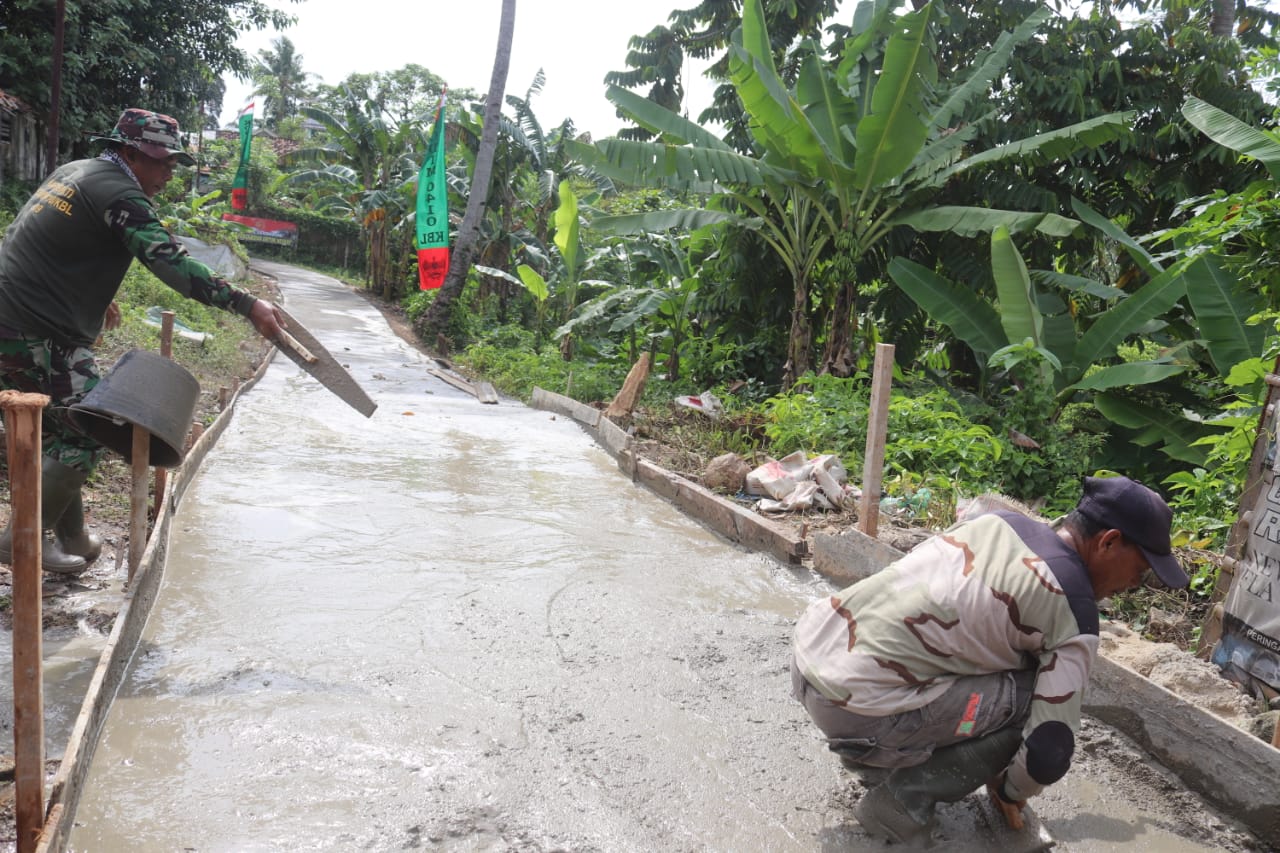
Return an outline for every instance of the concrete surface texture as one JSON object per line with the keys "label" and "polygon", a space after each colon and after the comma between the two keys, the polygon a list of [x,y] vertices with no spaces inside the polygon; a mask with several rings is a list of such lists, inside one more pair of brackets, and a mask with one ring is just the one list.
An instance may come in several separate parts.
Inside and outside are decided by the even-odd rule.
{"label": "concrete surface texture", "polygon": [[[491,407],[427,374],[428,360],[393,334],[376,310],[326,277],[276,264],[257,264],[280,280],[285,303],[379,404],[366,420],[283,357],[238,401],[235,418],[206,460],[177,511],[165,579],[129,674],[112,707],[76,816],[69,849],[99,853],[162,851],[387,850],[826,851],[894,849],[864,836],[850,812],[865,788],[833,759],[789,692],[789,645],[793,621],[809,600],[831,592],[829,580],[731,545],[620,474],[613,460],[572,421],[505,400]],[[1259,847],[1230,817],[1216,813],[1113,729],[1087,719],[1073,771],[1033,805],[1062,851],[1243,851]],[[1020,842],[986,821],[971,800],[943,808],[938,850],[1017,850]]]}

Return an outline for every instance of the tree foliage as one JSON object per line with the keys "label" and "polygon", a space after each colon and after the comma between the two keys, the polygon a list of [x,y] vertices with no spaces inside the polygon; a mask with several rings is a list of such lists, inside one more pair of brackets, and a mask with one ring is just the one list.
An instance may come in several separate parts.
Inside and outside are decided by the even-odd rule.
{"label": "tree foliage", "polygon": [[[87,152],[86,135],[111,129],[123,108],[139,106],[174,115],[188,128],[197,127],[201,104],[207,104],[205,114],[220,112],[221,92],[215,81],[224,72],[247,74],[250,59],[235,44],[239,32],[271,27],[282,30],[293,18],[262,0],[208,0],[196,3],[175,3],[162,0],[96,0],[66,3],[66,13],[59,127],[62,152],[77,156]],[[47,115],[51,104],[52,66],[55,4],[46,0],[6,0],[0,37],[0,88],[22,99],[40,115]]]}

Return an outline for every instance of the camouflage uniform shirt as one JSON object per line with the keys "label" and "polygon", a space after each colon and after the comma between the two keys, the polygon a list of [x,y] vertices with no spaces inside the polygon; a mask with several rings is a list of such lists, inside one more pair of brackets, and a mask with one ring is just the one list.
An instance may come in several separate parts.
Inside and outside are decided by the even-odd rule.
{"label": "camouflage uniform shirt", "polygon": [[110,157],[71,162],[59,168],[40,186],[16,217],[0,246],[0,327],[67,345],[91,346],[100,333],[104,316],[134,258],[138,259],[162,281],[186,297],[247,316],[256,300],[253,296],[235,288],[190,255],[161,224],[151,203],[130,173]]}
{"label": "camouflage uniform shirt", "polygon": [[[1024,739],[1046,722],[1058,721],[1078,733],[1083,693],[1097,652],[1099,617],[1092,586],[1081,558],[1048,525],[1003,510],[965,521],[926,541],[882,571],[808,607],[797,623],[794,651],[802,675],[828,699],[858,714],[885,717],[921,708],[943,693],[955,677],[1034,668],[1037,672],[1030,714],[1023,730]],[[1009,789],[1030,797],[1044,788],[1027,774],[1027,747],[1025,743],[1009,769]]]}

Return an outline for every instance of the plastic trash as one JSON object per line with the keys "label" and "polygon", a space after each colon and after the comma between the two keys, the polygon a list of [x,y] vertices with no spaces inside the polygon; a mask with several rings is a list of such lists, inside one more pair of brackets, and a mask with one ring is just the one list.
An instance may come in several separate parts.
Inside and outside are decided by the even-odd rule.
{"label": "plastic trash", "polygon": [[756,506],[762,512],[778,512],[809,508],[815,506],[821,509],[838,509],[855,497],[855,490],[846,485],[847,473],[837,457],[829,454],[809,458],[801,451],[797,451],[779,460],[770,460],[747,474],[745,492],[763,497]]}
{"label": "plastic trash", "polygon": [[883,498],[880,503],[881,510],[888,514],[905,517],[915,518],[926,514],[931,498],[931,490],[922,487],[912,494],[904,497],[897,497],[891,496]]}
{"label": "plastic trash", "polygon": [[724,410],[721,402],[711,391],[706,391],[696,396],[688,395],[674,397],[674,402],[678,405],[702,412],[713,419],[717,419],[722,415]]}
{"label": "plastic trash", "polygon": [[[174,335],[203,345],[208,336],[206,333],[198,332],[185,325],[175,317],[173,323]],[[152,306],[145,311],[144,320],[147,324],[160,328],[163,324],[163,310],[158,306]]]}

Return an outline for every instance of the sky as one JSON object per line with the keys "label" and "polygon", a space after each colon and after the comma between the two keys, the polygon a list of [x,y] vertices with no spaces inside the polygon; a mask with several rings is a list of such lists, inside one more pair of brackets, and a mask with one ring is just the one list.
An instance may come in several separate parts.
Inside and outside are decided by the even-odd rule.
{"label": "sky", "polygon": [[[301,3],[266,0],[298,18],[296,25],[282,32],[268,30],[242,34],[237,44],[253,58],[281,34],[290,38],[301,57],[301,67],[327,85],[337,85],[350,74],[394,70],[417,63],[444,79],[451,88],[470,88],[483,95],[488,89],[498,40],[501,0],[468,0],[464,2],[411,3],[406,0],[308,0]],[[591,0],[517,0],[511,63],[504,92],[524,98],[539,67],[547,77],[543,88],[530,102],[545,131],[572,117],[578,132],[590,131],[595,139],[610,136],[623,126],[605,95],[604,76],[611,70],[624,70],[629,38],[665,24],[671,10],[697,5],[683,0],[624,0],[614,3]],[[705,62],[686,70],[687,112],[694,117],[710,103],[713,86],[699,75]],[[227,74],[221,122],[231,125],[251,95],[252,85]]]}

